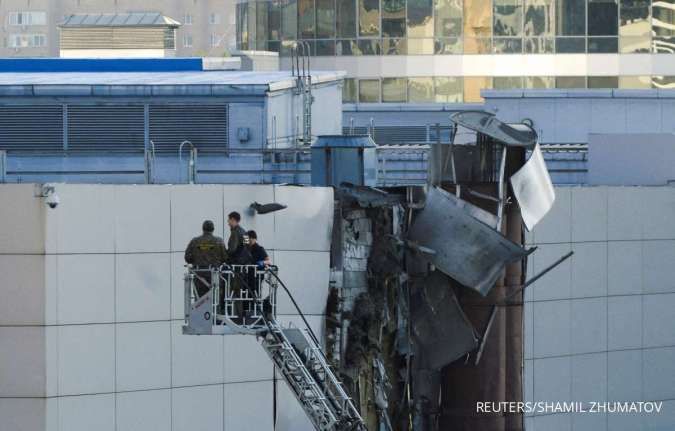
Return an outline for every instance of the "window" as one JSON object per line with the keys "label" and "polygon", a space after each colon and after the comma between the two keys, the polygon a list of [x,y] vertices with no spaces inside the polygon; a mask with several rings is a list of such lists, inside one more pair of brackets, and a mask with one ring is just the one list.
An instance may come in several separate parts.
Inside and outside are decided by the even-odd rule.
{"label": "window", "polygon": [[648,89],[652,87],[652,80],[650,76],[620,76],[619,79],[619,88],[636,89]]}
{"label": "window", "polygon": [[356,0],[336,0],[336,24],[337,36],[340,38],[354,38],[356,35]]}
{"label": "window", "polygon": [[194,47],[193,46],[193,39],[192,35],[188,34],[184,34],[183,37],[183,47],[188,48]]}
{"label": "window", "polygon": [[380,36],[380,15],[379,0],[358,0],[359,10],[359,36],[363,37],[374,36]]}
{"label": "window", "polygon": [[672,3],[663,1],[652,1],[652,26],[651,30],[653,35],[653,51],[657,53],[664,53],[671,54],[675,52],[675,12],[672,7]]}
{"label": "window", "polygon": [[209,24],[213,25],[217,25],[220,24],[220,15],[216,13],[211,13],[209,16]]}
{"label": "window", "polygon": [[42,11],[22,11],[20,12],[10,12],[8,15],[9,25],[19,26],[30,25],[46,25],[46,12]]}
{"label": "window", "polygon": [[494,17],[493,32],[495,36],[518,36],[522,34],[522,23],[523,19],[522,14],[522,3],[518,0],[494,0]]}
{"label": "window", "polygon": [[281,2],[278,0],[274,0],[269,3],[268,18],[268,28],[269,36],[270,40],[277,41],[281,40],[281,10]]}
{"label": "window", "polygon": [[290,2],[284,2],[282,6],[282,27],[283,39],[293,40],[297,38],[298,23],[297,18],[297,14],[298,10],[296,1]]}
{"label": "window", "polygon": [[216,33],[211,33],[210,38],[210,46],[213,47],[217,47],[220,45],[221,41],[221,37]]}
{"label": "window", "polygon": [[316,0],[316,18],[317,24],[316,35],[318,39],[327,38],[335,38],[335,7],[334,0]]}
{"label": "window", "polygon": [[193,23],[193,17],[190,13],[186,13],[184,14],[183,25],[192,25]]}
{"label": "window", "polygon": [[597,36],[616,36],[618,33],[618,6],[615,0],[589,0],[588,7],[588,35]]}
{"label": "window", "polygon": [[650,2],[647,0],[620,0],[620,26],[619,30],[620,40],[620,52],[624,53],[639,52],[647,53],[651,50],[650,42],[651,44],[650,32],[651,28],[650,23],[650,12],[649,14]]}
{"label": "window", "polygon": [[543,77],[529,76],[523,78],[524,88],[531,89],[539,89],[554,88],[555,81],[554,77]]}
{"label": "window", "polygon": [[564,77],[556,77],[555,82],[556,88],[561,88],[565,89],[570,88],[586,88],[586,77],[582,76],[568,76]]}
{"label": "window", "polygon": [[614,76],[595,76],[593,77],[589,76],[587,81],[588,85],[588,88],[594,88],[609,89],[618,88],[618,77]]}
{"label": "window", "polygon": [[380,79],[359,79],[359,102],[364,103],[380,103]]}
{"label": "window", "polygon": [[408,78],[408,98],[410,103],[425,103],[434,102],[434,82],[432,77],[419,77],[417,78]]}
{"label": "window", "polygon": [[405,1],[399,0],[382,0],[382,33],[383,37],[393,37],[393,38],[406,36],[406,6]]}
{"label": "window", "polygon": [[434,31],[433,8],[432,0],[407,0],[407,17],[408,33],[409,37],[418,37],[422,38],[427,37],[434,37]]}
{"label": "window", "polygon": [[523,83],[521,77],[493,77],[493,88],[498,90],[507,89],[519,89],[523,88]]}
{"label": "window", "polygon": [[299,37],[303,39],[311,39],[315,38],[315,15],[314,0],[298,0],[298,29]]}
{"label": "window", "polygon": [[492,21],[492,2],[489,0],[474,0],[470,1],[465,1],[463,5],[463,29],[465,37],[464,42],[464,52],[468,54],[474,54],[487,53],[491,51]]}
{"label": "window", "polygon": [[405,103],[407,100],[407,78],[382,78],[382,102],[397,103]]}
{"label": "window", "polygon": [[585,0],[557,0],[556,3],[557,7],[556,14],[556,35],[567,36],[585,35],[586,23],[586,4]]}
{"label": "window", "polygon": [[524,35],[529,36],[537,36],[554,35],[554,14],[555,8],[553,0],[525,0],[524,19]]}
{"label": "window", "polygon": [[345,78],[342,92],[343,96],[343,103],[355,103],[357,98],[356,85],[356,79],[352,78]]}
{"label": "window", "polygon": [[434,82],[435,102],[442,103],[461,103],[463,100],[463,88],[462,78],[456,77],[435,77]]}
{"label": "window", "polygon": [[46,47],[46,34],[10,34],[8,41],[8,48],[29,48]]}
{"label": "window", "polygon": [[462,30],[462,0],[435,0],[435,35],[440,37],[457,36],[461,36]]}
{"label": "window", "polygon": [[474,103],[483,102],[483,99],[480,94],[481,90],[486,89],[492,88],[492,81],[491,77],[464,77],[463,81],[464,87],[464,102],[469,103]]}

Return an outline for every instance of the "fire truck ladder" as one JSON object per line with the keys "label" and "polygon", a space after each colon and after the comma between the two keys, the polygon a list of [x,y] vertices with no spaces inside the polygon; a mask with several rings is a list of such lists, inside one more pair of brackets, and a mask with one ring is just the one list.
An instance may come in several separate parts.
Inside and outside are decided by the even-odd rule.
{"label": "fire truck ladder", "polygon": [[[185,325],[182,332],[189,335],[232,334],[248,334],[257,336],[262,346],[278,370],[317,431],[367,431],[365,424],[350,398],[328,363],[318,341],[292,296],[277,274],[277,268],[260,269],[254,265],[221,267],[217,269],[199,270],[188,267],[185,277]],[[305,324],[305,328],[290,327],[284,328],[276,320],[276,291],[279,284],[285,290]],[[203,291],[210,287],[201,297],[197,290]],[[241,286],[252,286],[248,290]],[[216,300],[222,296],[224,301]]]}

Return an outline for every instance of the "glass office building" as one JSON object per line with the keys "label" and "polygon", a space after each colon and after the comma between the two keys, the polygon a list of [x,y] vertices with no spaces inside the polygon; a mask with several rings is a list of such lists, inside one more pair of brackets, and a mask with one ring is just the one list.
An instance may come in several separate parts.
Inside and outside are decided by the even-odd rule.
{"label": "glass office building", "polygon": [[675,48],[675,0],[256,0],[241,0],[237,7],[237,44],[239,49],[278,51],[285,56],[291,43],[297,40],[309,41],[313,68],[346,70],[348,75],[344,88],[344,102],[444,103],[480,101],[480,89],[487,88],[675,88],[675,60],[673,55]]}

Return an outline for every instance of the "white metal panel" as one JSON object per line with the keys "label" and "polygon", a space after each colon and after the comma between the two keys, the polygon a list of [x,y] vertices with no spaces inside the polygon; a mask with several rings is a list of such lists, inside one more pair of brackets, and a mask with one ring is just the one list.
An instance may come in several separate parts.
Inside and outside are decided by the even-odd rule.
{"label": "white metal panel", "polygon": [[78,431],[89,431],[93,430],[102,431],[115,431],[115,394],[102,394],[100,395],[90,395],[67,397],[59,398],[58,403],[59,430]]}
{"label": "white metal panel", "polygon": [[571,290],[571,298],[578,298],[607,296],[608,291],[607,278],[607,242],[585,242],[573,244],[573,248],[574,254],[571,258],[572,273]]}
{"label": "white metal panel", "polygon": [[607,401],[607,352],[593,353],[595,354],[573,356],[571,364],[572,373],[571,380],[572,386],[571,399],[577,402],[590,403],[591,401],[598,402]]}
{"label": "white metal panel", "polygon": [[113,253],[115,241],[115,205],[114,194],[115,186],[109,185],[92,185],[60,184],[55,187],[60,199],[60,203],[56,209],[45,212],[47,219],[47,230],[46,251],[50,253]]}
{"label": "white metal panel", "polygon": [[675,361],[675,347],[663,347],[665,348],[649,349],[643,350],[643,399],[648,400],[668,400],[675,399],[675,373],[672,372]]}
{"label": "white metal panel", "polygon": [[172,431],[215,431],[223,429],[224,412],[223,385],[211,385],[209,386],[203,386],[179,388],[172,389]]}
{"label": "white metal panel", "polygon": [[164,252],[170,250],[170,188],[166,186],[128,186],[120,185],[115,188],[115,244],[117,253],[140,252]]}
{"label": "white metal panel", "polygon": [[675,345],[675,332],[673,329],[673,310],[675,306],[675,293],[671,293],[660,295],[645,295],[643,299],[643,322],[644,326],[643,331],[643,347],[671,346]]}
{"label": "white metal panel", "polygon": [[590,298],[571,300],[571,348],[570,353],[575,354],[581,354],[604,351],[607,351],[607,297],[600,298]]}
{"label": "white metal panel", "polygon": [[642,261],[643,293],[668,293],[675,292],[675,253],[675,240],[662,240],[660,241],[644,241],[642,247]]}
{"label": "white metal panel", "polygon": [[[552,208],[538,225],[535,230],[536,240],[538,244],[555,243],[565,243],[571,241],[571,188],[567,187],[559,187],[555,189],[556,198],[555,203]],[[534,254],[539,255],[539,251]]]}
{"label": "white metal panel", "polygon": [[543,301],[534,303],[534,321],[536,326],[534,333],[534,358],[564,355],[570,354],[571,344],[570,323],[571,309],[569,300],[562,300],[560,301]]}
{"label": "white metal panel", "polygon": [[[159,320],[170,320],[171,284],[171,253],[138,253],[136,254],[118,254],[115,259],[115,320],[119,322]],[[176,280],[177,284],[181,280]]]}
{"label": "white metal panel", "polygon": [[[45,430],[47,403],[47,399],[43,398],[0,398],[0,418],[3,418],[3,431]],[[47,427],[47,430],[56,429]]]}
{"label": "white metal panel", "polygon": [[642,238],[642,219],[641,196],[644,191],[642,188],[616,187],[608,187],[607,212],[607,230],[608,240],[612,241],[617,240],[638,240]]}
{"label": "white metal panel", "polygon": [[45,327],[17,327],[0,327],[0,379],[0,397],[39,397],[45,395],[46,377]]}
{"label": "white metal panel", "polygon": [[[563,357],[536,359],[534,361],[534,400],[571,400],[571,386],[570,382],[571,376],[571,359],[568,355]],[[541,428],[547,430],[551,428]]]}
{"label": "white metal panel", "polygon": [[0,273],[2,277],[0,284],[0,295],[5,299],[0,302],[0,325],[45,324],[45,255],[22,255],[0,254]]}
{"label": "white metal panel", "polygon": [[276,232],[276,249],[283,250],[296,250],[329,251],[330,247],[333,217],[333,188],[281,186],[275,186],[275,201],[282,204],[289,205],[287,209],[274,213]]}
{"label": "white metal panel", "polygon": [[608,352],[608,399],[619,401],[639,401],[643,400],[642,395],[642,352],[639,350],[622,350]]}
{"label": "white metal panel", "polygon": [[513,188],[514,194],[520,206],[523,221],[528,230],[532,230],[537,223],[549,212],[553,205],[555,200],[555,194],[551,180],[538,143],[534,148],[530,157],[527,161],[510,179]]}
{"label": "white metal panel", "polygon": [[641,294],[643,291],[643,279],[642,275],[643,265],[643,256],[642,243],[639,241],[608,241],[607,260],[608,295],[618,295]]}
{"label": "white metal panel", "polygon": [[171,187],[171,245],[172,251],[184,251],[188,243],[194,237],[202,234],[202,222],[207,219],[212,220],[215,226],[214,235],[223,236],[224,221],[223,216],[223,185],[178,185]]}
{"label": "white metal panel", "polygon": [[170,431],[171,427],[171,389],[165,389],[163,390],[125,392],[116,394],[116,426],[117,430],[131,431]]}
{"label": "white metal panel", "polygon": [[224,352],[223,345],[227,337],[213,336],[186,336],[182,334],[183,320],[171,322],[171,350],[172,386],[179,386],[209,385],[223,383],[224,379]]}
{"label": "white metal panel", "polygon": [[114,254],[100,254],[78,255],[67,254],[57,256],[57,263],[56,274],[50,271],[45,275],[49,278],[57,277],[57,323],[64,324],[103,323],[114,322],[115,289],[114,285],[115,277]]}
{"label": "white metal panel", "polygon": [[72,395],[114,392],[115,383],[115,330],[113,324],[98,324],[96,325],[75,325],[59,326],[58,331],[58,395]]}
{"label": "white metal panel", "polygon": [[[256,431],[270,431],[274,430],[273,406],[273,385],[271,381],[264,381],[262,382],[230,383],[224,385],[225,410],[225,430],[246,430],[254,427]],[[284,385],[284,381],[278,381],[277,385]]]}
{"label": "white metal panel", "polygon": [[272,379],[274,366],[258,341],[254,337],[246,335],[234,335],[225,337],[224,344],[225,359],[224,364],[224,379],[225,383],[241,382]]}
{"label": "white metal panel", "polygon": [[116,325],[116,391],[122,391],[156,389],[171,387],[171,330],[169,321],[159,322],[125,323]]}
{"label": "white metal panel", "polygon": [[[274,255],[274,264],[279,266],[279,276],[291,292],[303,313],[310,314],[324,314],[329,290],[330,268],[330,252],[285,251],[277,250]],[[298,314],[287,294],[280,288],[278,294],[278,314]]]}
{"label": "white metal panel", "polygon": [[642,297],[639,295],[631,295],[627,296],[608,297],[608,350],[634,349],[640,349],[642,346],[643,320],[642,307]]}
{"label": "white metal panel", "polygon": [[47,207],[41,199],[35,197],[35,184],[0,184],[0,219],[4,221],[0,225],[0,253],[44,253],[44,235],[44,212]]}

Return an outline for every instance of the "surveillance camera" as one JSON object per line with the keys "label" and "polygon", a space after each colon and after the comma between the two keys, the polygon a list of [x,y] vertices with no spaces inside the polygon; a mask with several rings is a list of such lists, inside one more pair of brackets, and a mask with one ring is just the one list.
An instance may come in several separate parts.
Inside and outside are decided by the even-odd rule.
{"label": "surveillance camera", "polygon": [[53,209],[57,207],[60,202],[60,200],[58,196],[55,192],[50,192],[47,196],[45,201],[49,208]]}
{"label": "surveillance camera", "polygon": [[36,192],[35,196],[37,197],[44,198],[45,203],[52,209],[56,208],[60,202],[60,200],[57,194],[53,185],[38,185],[36,188]]}

